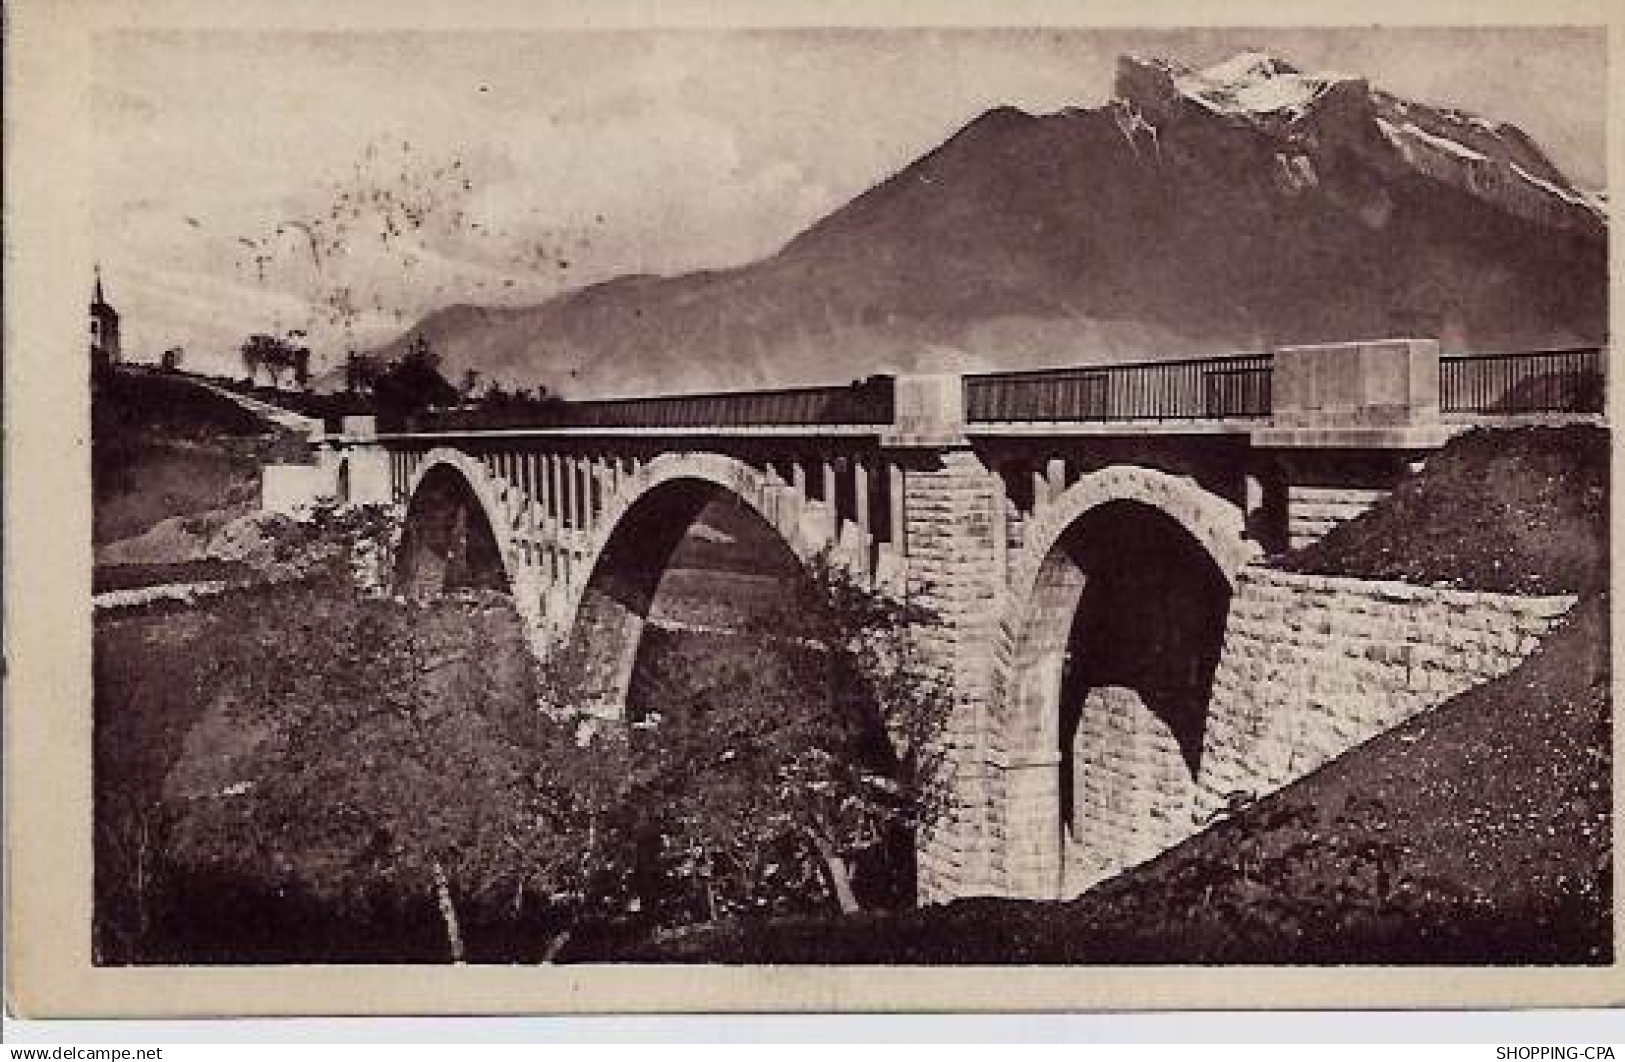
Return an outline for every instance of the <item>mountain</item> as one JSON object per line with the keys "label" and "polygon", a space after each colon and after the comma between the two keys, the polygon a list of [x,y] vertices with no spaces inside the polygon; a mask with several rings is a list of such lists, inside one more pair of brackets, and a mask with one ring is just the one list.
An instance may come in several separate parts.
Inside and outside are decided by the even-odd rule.
{"label": "mountain", "polygon": [[1245,53],[1203,71],[1132,55],[1120,59],[1114,98],[1103,107],[1037,115],[1002,107],[979,116],[938,147],[811,226],[770,257],[733,269],[670,276],[624,276],[521,308],[454,306],[432,313],[380,352],[396,357],[421,333],[442,353],[450,378],[473,366],[487,379],[548,386],[571,397],[836,382],[915,367],[995,368],[1179,357],[1258,349],[1269,345],[1401,335],[1441,336],[1453,349],[1495,350],[1603,342],[1607,317],[1606,218],[1602,197],[1574,188],[1531,139],[1513,126],[1393,96],[1356,77],[1303,73],[1275,56]]}

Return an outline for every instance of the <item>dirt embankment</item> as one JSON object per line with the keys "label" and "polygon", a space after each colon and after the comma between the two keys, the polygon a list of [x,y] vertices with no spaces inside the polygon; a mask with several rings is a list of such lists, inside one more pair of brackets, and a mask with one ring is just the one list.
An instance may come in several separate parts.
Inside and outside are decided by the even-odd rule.
{"label": "dirt embankment", "polygon": [[1447,583],[1475,590],[1542,594],[1599,592],[1606,589],[1608,569],[1609,432],[1601,427],[1576,426],[1471,430],[1428,458],[1423,467],[1361,518],[1332,529],[1322,540],[1281,558],[1279,566],[1295,571],[1401,580],[1424,584]]}

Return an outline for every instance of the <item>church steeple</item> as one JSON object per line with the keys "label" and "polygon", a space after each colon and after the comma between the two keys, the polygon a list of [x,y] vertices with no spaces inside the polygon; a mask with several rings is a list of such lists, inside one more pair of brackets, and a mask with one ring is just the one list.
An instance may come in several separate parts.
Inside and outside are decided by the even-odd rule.
{"label": "church steeple", "polygon": [[95,278],[92,298],[89,309],[90,323],[90,342],[92,361],[95,366],[103,368],[121,363],[122,357],[118,312],[105,300],[104,288],[98,262],[95,268]]}

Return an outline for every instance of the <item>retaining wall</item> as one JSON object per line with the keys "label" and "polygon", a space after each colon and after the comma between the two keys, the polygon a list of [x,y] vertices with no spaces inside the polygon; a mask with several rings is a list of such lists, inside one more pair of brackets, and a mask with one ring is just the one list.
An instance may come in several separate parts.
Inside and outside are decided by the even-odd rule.
{"label": "retaining wall", "polygon": [[1073,826],[1067,832],[1063,892],[1076,893],[1193,835],[1231,803],[1261,796],[1300,778],[1355,746],[1474,686],[1493,680],[1516,667],[1575,602],[1573,596],[1527,597],[1286,572],[1248,565],[1238,576],[1195,771],[1165,724],[1130,689],[1093,689],[1086,700],[1075,746]]}

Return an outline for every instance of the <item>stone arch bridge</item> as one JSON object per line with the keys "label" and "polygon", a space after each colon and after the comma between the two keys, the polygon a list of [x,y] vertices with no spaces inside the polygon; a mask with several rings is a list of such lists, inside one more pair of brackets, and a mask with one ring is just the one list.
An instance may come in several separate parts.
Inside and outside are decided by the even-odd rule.
{"label": "stone arch bridge", "polygon": [[[820,554],[931,609],[937,620],[922,636],[932,663],[952,685],[956,812],[921,851],[923,898],[986,893],[1046,897],[1069,894],[1195,831],[1183,807],[1201,772],[1215,675],[1238,574],[1258,556],[1307,542],[1373,503],[1418,459],[1470,423],[1544,412],[1585,413],[1584,374],[1602,371],[1602,351],[1477,363],[1441,357],[1430,340],[1282,349],[1269,356],[1013,373],[876,378],[856,386],[577,403],[560,426],[468,427],[451,412],[412,431],[380,432],[364,417],[319,440],[314,484],[345,501],[389,502],[403,513],[396,577],[417,590],[482,584],[511,590],[539,654],[575,647],[591,661],[600,710],[613,715],[625,704],[634,660],[670,559],[710,505],[726,504],[788,558]],[[1146,779],[1131,816],[1180,823],[1101,840],[1090,822],[1125,809],[1092,773],[1111,744]],[[1546,389],[1533,410],[1508,408],[1531,379]]]}

